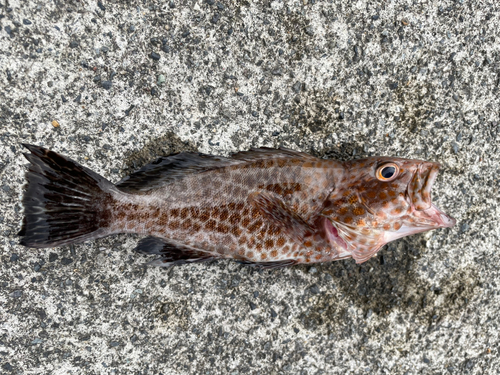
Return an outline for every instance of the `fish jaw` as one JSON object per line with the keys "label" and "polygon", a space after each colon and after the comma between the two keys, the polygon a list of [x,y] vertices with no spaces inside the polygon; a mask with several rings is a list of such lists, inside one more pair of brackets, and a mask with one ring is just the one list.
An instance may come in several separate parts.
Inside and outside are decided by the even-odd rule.
{"label": "fish jaw", "polygon": [[448,228],[452,227],[456,224],[456,220],[442,211],[439,207],[431,203],[431,207],[425,210],[417,211],[413,211],[411,220],[403,220],[403,224],[398,231],[388,231],[384,233],[384,241],[387,243],[403,237],[439,228]]}
{"label": "fish jaw", "polygon": [[410,209],[406,218],[401,218],[401,227],[395,231],[388,231],[384,233],[385,244],[403,237],[435,229],[452,227],[456,224],[456,220],[442,211],[441,209],[431,202],[431,190],[438,174],[440,167],[440,163],[426,162],[422,162],[417,168],[407,188],[407,195],[410,205]]}
{"label": "fish jaw", "polygon": [[413,224],[407,226],[414,226],[414,232],[409,234],[417,233],[432,229],[452,227],[456,224],[456,220],[442,211],[442,210],[431,202],[431,191],[439,171],[440,167],[440,163],[426,162],[422,162],[418,167],[412,179],[407,188],[407,196],[410,204],[409,221]]}

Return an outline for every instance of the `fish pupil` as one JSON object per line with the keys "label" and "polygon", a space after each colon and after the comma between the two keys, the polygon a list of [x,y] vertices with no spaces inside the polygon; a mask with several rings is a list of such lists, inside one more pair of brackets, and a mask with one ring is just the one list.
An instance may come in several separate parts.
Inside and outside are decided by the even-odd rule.
{"label": "fish pupil", "polygon": [[390,166],[383,168],[381,172],[380,172],[382,176],[383,177],[387,179],[393,177],[393,176],[395,172],[395,168],[391,166]]}

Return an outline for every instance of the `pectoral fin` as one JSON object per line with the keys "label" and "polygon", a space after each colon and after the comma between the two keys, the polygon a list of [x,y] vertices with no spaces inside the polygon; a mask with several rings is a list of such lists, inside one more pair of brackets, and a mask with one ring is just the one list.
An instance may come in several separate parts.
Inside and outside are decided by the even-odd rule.
{"label": "pectoral fin", "polygon": [[294,240],[300,243],[304,242],[304,238],[313,234],[315,230],[311,226],[289,207],[285,204],[279,195],[269,192],[255,193],[250,199],[251,204],[258,208],[261,213],[271,224],[282,228],[287,235]]}

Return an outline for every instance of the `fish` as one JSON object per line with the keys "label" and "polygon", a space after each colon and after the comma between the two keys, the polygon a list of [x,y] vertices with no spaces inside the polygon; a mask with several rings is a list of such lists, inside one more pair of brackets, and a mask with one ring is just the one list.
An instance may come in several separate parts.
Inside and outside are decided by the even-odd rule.
{"label": "fish", "polygon": [[233,259],[243,264],[269,269],[294,265],[327,262],[350,258],[359,264],[373,257],[385,244],[406,236],[435,229],[453,227],[456,221],[431,202],[431,190],[441,165],[434,162],[380,156],[344,161],[317,158],[306,153],[283,148],[255,148],[225,157],[192,152],[184,152],[159,158],[114,184],[107,179],[67,157],[39,146],[22,144],[30,152],[23,154],[29,162],[22,204],[24,215],[20,232],[20,244],[33,248],[50,248],[93,240],[120,233],[132,233],[146,236],[139,241],[135,249],[139,253],[157,256],[149,264],[162,267],[224,259]]}

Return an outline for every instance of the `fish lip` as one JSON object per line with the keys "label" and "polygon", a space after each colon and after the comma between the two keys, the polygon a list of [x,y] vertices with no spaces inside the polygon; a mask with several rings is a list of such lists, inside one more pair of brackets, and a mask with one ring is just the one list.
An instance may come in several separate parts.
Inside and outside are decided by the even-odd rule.
{"label": "fish lip", "polygon": [[446,228],[453,227],[456,223],[456,219],[455,219],[441,210],[439,207],[432,203],[430,208],[424,211],[425,215],[429,217],[436,225],[437,228]]}
{"label": "fish lip", "polygon": [[423,211],[432,207],[431,191],[437,177],[441,165],[439,163],[431,162],[422,162],[417,167],[410,181],[407,186],[406,195],[412,210]]}
{"label": "fish lip", "polygon": [[431,190],[435,182],[441,166],[439,163],[431,162],[422,162],[414,173],[410,182],[407,188],[407,195],[411,209],[412,215],[420,220],[418,225],[422,230],[453,227],[456,223],[455,219],[441,210],[440,208],[431,201]]}

